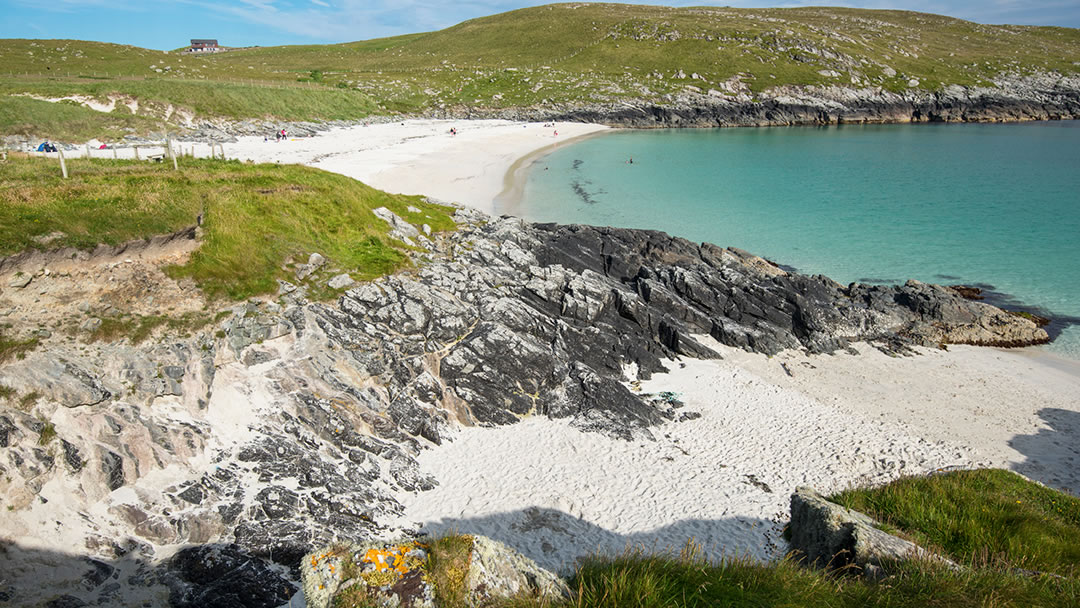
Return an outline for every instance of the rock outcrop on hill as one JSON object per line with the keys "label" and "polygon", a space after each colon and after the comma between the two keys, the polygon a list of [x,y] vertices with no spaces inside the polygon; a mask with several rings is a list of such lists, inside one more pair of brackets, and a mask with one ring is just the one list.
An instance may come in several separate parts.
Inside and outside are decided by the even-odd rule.
{"label": "rock outcrop on hill", "polygon": [[[0,529],[6,539],[0,557],[0,596],[18,605],[57,600],[103,605],[276,606],[289,600],[301,558],[316,547],[410,533],[397,497],[435,487],[414,459],[421,449],[442,442],[453,425],[507,425],[531,415],[570,419],[580,429],[647,441],[655,424],[687,416],[663,400],[651,400],[629,391],[627,381],[663,372],[673,357],[718,357],[703,337],[765,354],[791,348],[828,353],[863,339],[890,350],[955,341],[1009,345],[1045,342],[1046,334],[1031,322],[939,287],[914,282],[894,287],[837,284],[826,277],[795,275],[742,251],[698,244],[656,232],[579,226],[535,225],[460,211],[461,230],[433,242],[419,235],[418,269],[351,288],[334,304],[313,303],[285,282],[278,297],[240,304],[194,335],[144,345],[89,343],[79,329],[73,339],[41,332],[39,348],[0,364],[0,384],[17,394],[0,407]],[[45,299],[56,276],[35,274],[30,286]]]}
{"label": "rock outcrop on hill", "polygon": [[[1042,120],[1064,120],[1080,118],[1080,77],[1046,73],[1036,75],[999,77],[992,86],[970,86],[950,85],[935,91],[912,88],[898,93],[877,87],[827,86],[785,86],[767,90],[753,98],[748,91],[729,96],[688,92],[675,96],[666,103],[625,102],[536,111],[535,119],[601,123],[634,128],[709,127],[951,122],[1008,122]],[[524,111],[522,118],[531,115]]]}

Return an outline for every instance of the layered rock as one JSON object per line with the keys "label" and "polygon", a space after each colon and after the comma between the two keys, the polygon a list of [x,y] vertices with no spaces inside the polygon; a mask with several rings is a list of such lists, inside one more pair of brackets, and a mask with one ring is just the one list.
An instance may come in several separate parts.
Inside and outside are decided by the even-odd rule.
{"label": "layered rock", "polygon": [[1064,120],[1080,118],[1080,77],[1045,73],[1030,75],[1000,75],[990,87],[950,85],[935,91],[913,88],[896,92],[877,87],[819,86],[785,86],[768,89],[753,97],[746,91],[733,95],[714,95],[688,91],[663,102],[639,100],[627,102],[585,104],[573,107],[524,109],[493,114],[508,118],[591,122],[637,128],[820,125],[839,124],[954,122],[1008,122],[1042,120]]}
{"label": "layered rock", "polygon": [[[399,495],[430,490],[437,483],[415,464],[420,449],[443,442],[453,425],[506,425],[534,415],[568,419],[580,429],[647,441],[656,423],[677,418],[671,402],[643,398],[626,388],[627,381],[647,378],[678,357],[718,357],[701,336],[764,354],[791,348],[827,353],[864,339],[888,349],[961,340],[982,343],[1038,343],[1047,337],[1035,324],[944,289],[913,282],[900,286],[842,286],[824,277],[793,274],[742,251],[692,243],[657,232],[527,223],[462,210],[458,232],[432,241],[399,227],[403,238],[415,238],[430,250],[417,253],[418,269],[351,288],[332,304],[309,302],[295,286],[283,283],[279,297],[237,305],[195,335],[144,345],[88,343],[54,335],[26,357],[0,365],[0,384],[32,399],[0,407],[0,527],[10,539],[0,567],[11,576],[11,602],[32,603],[67,596],[106,604],[137,597],[184,606],[269,606],[295,590],[296,567],[314,547],[401,534]],[[271,591],[237,605],[234,591],[246,584]],[[75,551],[70,568],[56,569],[62,559],[51,530],[61,530],[64,551]],[[242,578],[222,585],[205,574],[224,568]],[[94,559],[113,569],[107,577],[94,575],[82,559]],[[45,589],[32,583],[45,569],[55,584]]]}

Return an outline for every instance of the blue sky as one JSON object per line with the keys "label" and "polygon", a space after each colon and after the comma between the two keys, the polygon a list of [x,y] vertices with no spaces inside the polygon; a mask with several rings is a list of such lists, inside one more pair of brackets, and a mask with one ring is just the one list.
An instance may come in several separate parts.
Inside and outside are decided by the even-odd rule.
{"label": "blue sky", "polygon": [[[128,44],[162,50],[185,46],[190,38],[218,38],[223,45],[238,46],[344,42],[440,29],[471,18],[547,3],[533,0],[105,0],[0,0],[0,38],[70,38]],[[900,9],[937,13],[984,23],[1004,23],[1080,27],[1080,0],[775,0],[771,2],[752,0],[690,0],[662,3],[671,6],[723,5],[743,7],[824,5]]]}

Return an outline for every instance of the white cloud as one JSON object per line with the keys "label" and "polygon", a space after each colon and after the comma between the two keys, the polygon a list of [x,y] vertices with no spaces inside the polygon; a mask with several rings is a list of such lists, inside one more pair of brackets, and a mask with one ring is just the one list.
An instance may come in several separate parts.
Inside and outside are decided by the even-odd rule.
{"label": "white cloud", "polygon": [[311,0],[312,3],[317,5],[320,6],[329,8],[331,5],[321,0]]}

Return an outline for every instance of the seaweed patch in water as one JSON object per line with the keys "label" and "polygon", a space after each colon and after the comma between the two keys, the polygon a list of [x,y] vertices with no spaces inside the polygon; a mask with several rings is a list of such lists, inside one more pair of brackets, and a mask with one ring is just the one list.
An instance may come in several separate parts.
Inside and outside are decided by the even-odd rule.
{"label": "seaweed patch in water", "polygon": [[575,159],[572,164],[572,169],[574,170],[578,170],[583,163],[584,161],[580,159]]}
{"label": "seaweed patch in water", "polygon": [[595,196],[606,193],[602,190],[592,193],[588,192],[584,186],[592,182],[587,181],[575,181],[571,183],[571,187],[575,194],[587,204],[595,204],[599,202],[595,197]]}

